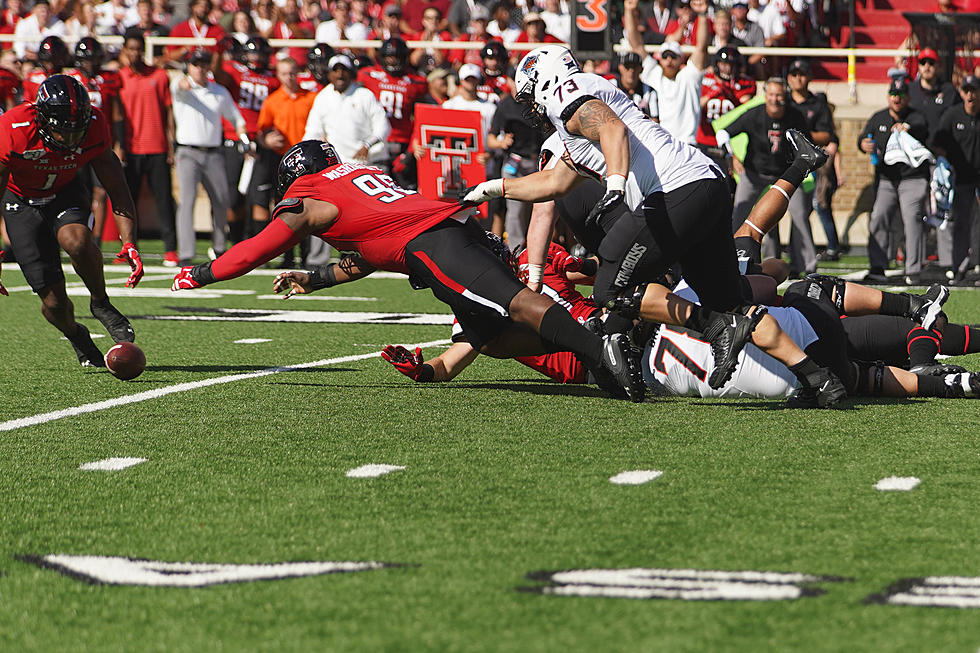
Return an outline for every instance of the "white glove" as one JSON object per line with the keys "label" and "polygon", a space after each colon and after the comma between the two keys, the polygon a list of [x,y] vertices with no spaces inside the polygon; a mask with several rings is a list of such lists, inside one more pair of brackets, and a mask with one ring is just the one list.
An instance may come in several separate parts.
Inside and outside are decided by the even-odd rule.
{"label": "white glove", "polygon": [[504,179],[496,179],[479,183],[462,191],[459,202],[473,205],[482,204],[490,199],[503,196],[504,192]]}

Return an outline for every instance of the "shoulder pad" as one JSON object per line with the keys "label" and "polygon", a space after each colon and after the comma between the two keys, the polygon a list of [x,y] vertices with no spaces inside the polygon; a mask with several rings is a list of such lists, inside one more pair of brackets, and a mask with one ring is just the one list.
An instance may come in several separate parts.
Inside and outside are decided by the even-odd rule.
{"label": "shoulder pad", "polygon": [[296,197],[298,198],[285,198],[276,205],[273,210],[272,217],[274,219],[280,216],[284,213],[302,213],[303,209],[303,198]]}

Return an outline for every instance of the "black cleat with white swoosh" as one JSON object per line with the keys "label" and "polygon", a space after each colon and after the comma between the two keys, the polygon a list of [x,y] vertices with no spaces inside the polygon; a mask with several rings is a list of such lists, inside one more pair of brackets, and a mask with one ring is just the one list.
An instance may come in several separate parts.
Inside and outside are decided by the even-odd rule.
{"label": "black cleat with white swoosh", "polygon": [[832,408],[842,399],[847,396],[846,388],[837,376],[828,370],[821,368],[821,372],[812,385],[806,385],[800,388],[789,397],[786,404],[788,408],[808,409],[813,408]]}
{"label": "black cleat with white swoosh", "polygon": [[747,316],[737,313],[721,313],[708,325],[703,334],[712,348],[715,366],[708,380],[709,386],[714,389],[722,388],[730,379],[738,364],[738,356],[750,340],[752,333],[767,311],[766,307],[757,305],[749,308]]}

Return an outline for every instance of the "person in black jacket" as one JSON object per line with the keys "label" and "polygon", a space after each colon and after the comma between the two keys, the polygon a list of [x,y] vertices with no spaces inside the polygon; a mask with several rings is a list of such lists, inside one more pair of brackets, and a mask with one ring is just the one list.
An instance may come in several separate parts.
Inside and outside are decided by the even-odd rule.
{"label": "person in black jacket", "polygon": [[961,100],[956,88],[949,82],[944,80],[940,74],[940,62],[937,54],[932,48],[925,48],[919,52],[918,63],[918,74],[916,78],[909,86],[909,105],[924,115],[931,134],[934,134],[944,114],[953,106],[959,104]]}
{"label": "person in black jacket", "polygon": [[[952,229],[939,231],[938,240],[940,264],[952,271],[954,280],[962,281],[969,264],[969,253],[976,194],[980,186],[980,78],[970,75],[962,80],[960,90],[962,103],[955,105],[945,112],[934,132],[933,141],[934,149],[949,160],[955,175],[955,188],[952,211],[953,222]],[[974,243],[975,252],[979,247]]]}
{"label": "person in black jacket", "polygon": [[906,132],[921,143],[928,143],[928,129],[925,116],[909,106],[909,85],[903,80],[895,80],[888,87],[888,107],[873,114],[858,139],[858,146],[861,151],[870,155],[875,168],[875,197],[870,220],[868,249],[870,269],[864,281],[881,283],[886,281],[884,271],[888,264],[888,223],[891,214],[896,207],[900,209],[904,226],[905,238],[905,282],[910,285],[918,283],[925,256],[925,241],[923,217],[925,213],[925,202],[929,185],[929,164],[927,160],[914,168],[904,163],[885,164],[885,154],[889,138],[896,132]]}

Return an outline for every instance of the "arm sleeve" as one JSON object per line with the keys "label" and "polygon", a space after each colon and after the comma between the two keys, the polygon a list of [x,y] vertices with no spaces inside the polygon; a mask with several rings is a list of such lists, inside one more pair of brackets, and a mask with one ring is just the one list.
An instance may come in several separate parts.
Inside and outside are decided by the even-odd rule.
{"label": "arm sleeve", "polygon": [[870,134],[873,140],[874,136],[874,124],[875,116],[872,116],[865,125],[863,129],[857,138],[857,146],[859,151],[861,151],[861,142]]}
{"label": "arm sleeve", "polygon": [[211,269],[216,281],[220,281],[239,277],[274,258],[299,243],[303,239],[280,219],[273,219],[268,226],[255,236],[235,245],[212,263]]}
{"label": "arm sleeve", "polygon": [[727,126],[724,129],[730,137],[736,135],[743,133],[749,128],[749,121],[748,117],[752,112],[751,108],[743,113],[731,123]]}
{"label": "arm sleeve", "polygon": [[387,140],[391,127],[386,115],[385,110],[371,92],[364,88],[365,96],[371,127],[372,136],[383,142]]}
{"label": "arm sleeve", "polygon": [[246,123],[237,106],[230,94],[225,87],[218,85],[219,93],[221,97],[219,109],[222,116],[237,128],[245,127]]}

